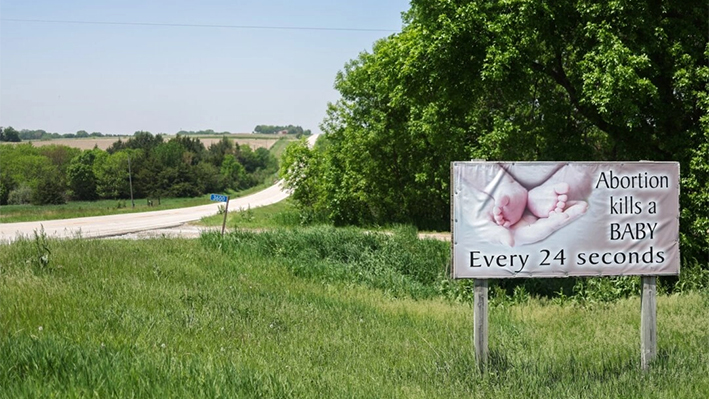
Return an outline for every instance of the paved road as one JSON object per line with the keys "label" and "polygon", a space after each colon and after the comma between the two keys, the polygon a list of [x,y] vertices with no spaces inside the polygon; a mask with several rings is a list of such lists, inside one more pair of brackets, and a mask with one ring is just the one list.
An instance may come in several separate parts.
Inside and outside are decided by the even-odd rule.
{"label": "paved road", "polygon": [[[150,230],[157,230],[180,226],[188,222],[198,220],[206,216],[216,215],[219,206],[224,203],[215,203],[201,206],[160,211],[114,215],[44,221],[13,223],[0,223],[0,243],[15,241],[19,236],[32,237],[34,232],[43,228],[47,236],[60,238],[83,237],[110,237]],[[230,211],[264,206],[280,202],[290,195],[282,189],[282,181],[277,184],[257,193],[247,196],[230,200],[229,207]],[[311,147],[318,137],[314,135],[308,138]]]}
{"label": "paved road", "polygon": [[[216,214],[219,206],[225,203],[215,203],[201,206],[149,212],[90,217],[56,220],[0,224],[0,242],[14,241],[19,236],[32,236],[34,231],[38,231],[43,227],[47,236],[60,238],[83,237],[108,237],[149,230],[162,229],[179,226],[185,223]],[[245,209],[249,207],[254,208],[279,202],[288,197],[288,193],[283,190],[280,183],[254,194],[230,200],[229,207],[230,211],[236,211],[240,208]]]}

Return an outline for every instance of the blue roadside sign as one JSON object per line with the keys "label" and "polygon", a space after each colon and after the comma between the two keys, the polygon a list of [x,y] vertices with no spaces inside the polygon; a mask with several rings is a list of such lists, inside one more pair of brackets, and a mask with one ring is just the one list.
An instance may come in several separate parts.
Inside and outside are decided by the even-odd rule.
{"label": "blue roadside sign", "polygon": [[226,195],[216,194],[212,194],[210,195],[210,199],[211,201],[222,202],[226,202],[228,201],[228,197]]}

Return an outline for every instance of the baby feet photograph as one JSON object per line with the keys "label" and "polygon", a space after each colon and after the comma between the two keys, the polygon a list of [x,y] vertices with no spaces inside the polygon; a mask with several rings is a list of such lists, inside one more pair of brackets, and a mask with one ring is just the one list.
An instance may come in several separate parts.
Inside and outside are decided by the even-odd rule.
{"label": "baby feet photograph", "polygon": [[591,183],[588,176],[572,164],[555,164],[537,165],[532,171],[517,164],[494,164],[487,165],[484,172],[466,174],[465,179],[478,199],[484,202],[483,212],[473,216],[478,219],[472,222],[484,228],[484,240],[512,247],[534,243],[544,240],[552,234],[585,214],[588,208],[586,199],[590,193]]}

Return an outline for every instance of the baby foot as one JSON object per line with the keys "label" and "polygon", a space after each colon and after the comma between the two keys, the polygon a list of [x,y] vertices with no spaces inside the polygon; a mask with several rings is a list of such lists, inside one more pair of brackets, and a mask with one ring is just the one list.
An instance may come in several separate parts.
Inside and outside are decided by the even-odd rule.
{"label": "baby foot", "polygon": [[502,178],[496,181],[494,186],[494,190],[491,190],[491,196],[494,200],[494,204],[492,208],[492,217],[495,223],[501,226],[508,228],[518,222],[522,216],[526,208],[527,202],[527,190],[516,182],[512,177],[505,173]]}
{"label": "baby foot", "polygon": [[555,214],[563,213],[566,208],[566,204],[568,200],[569,184],[564,182],[550,184],[544,184],[533,189],[528,193],[527,206],[530,211],[536,216],[540,218],[544,218],[549,217]]}
{"label": "baby foot", "polygon": [[510,227],[511,223],[509,220],[505,219],[504,213],[503,209],[509,205],[510,200],[508,195],[505,195],[499,199],[495,204],[493,208],[493,217],[496,223],[501,226],[506,227]]}

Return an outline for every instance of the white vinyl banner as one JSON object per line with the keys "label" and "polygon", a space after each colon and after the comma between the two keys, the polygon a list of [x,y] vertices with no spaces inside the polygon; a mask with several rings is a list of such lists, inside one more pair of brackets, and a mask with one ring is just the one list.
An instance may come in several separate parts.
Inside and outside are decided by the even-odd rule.
{"label": "white vinyl banner", "polygon": [[452,166],[453,236],[453,278],[502,278],[633,275],[679,275],[679,164],[675,162],[618,162],[614,163],[574,162],[569,163],[535,162],[500,163],[490,162],[454,162]]}

